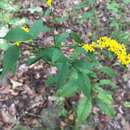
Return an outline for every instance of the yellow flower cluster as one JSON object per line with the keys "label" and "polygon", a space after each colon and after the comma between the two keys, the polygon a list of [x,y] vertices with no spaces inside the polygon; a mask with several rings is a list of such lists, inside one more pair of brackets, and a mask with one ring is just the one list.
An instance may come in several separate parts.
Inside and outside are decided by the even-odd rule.
{"label": "yellow flower cluster", "polygon": [[94,52],[96,48],[97,47],[95,42],[92,42],[92,44],[84,44],[82,47],[88,52]]}
{"label": "yellow flower cluster", "polygon": [[47,4],[50,8],[51,7],[52,3],[53,0],[47,0]]}
{"label": "yellow flower cluster", "polygon": [[92,44],[85,44],[81,47],[83,48],[88,52],[94,52],[96,48],[97,49],[102,49],[100,50],[104,49],[108,49],[107,50],[114,53],[117,57],[117,58],[122,64],[128,66],[126,65],[130,64],[130,54],[127,54],[126,48],[125,48],[124,44],[119,43],[115,40],[105,36],[100,38],[95,42],[90,43]]}

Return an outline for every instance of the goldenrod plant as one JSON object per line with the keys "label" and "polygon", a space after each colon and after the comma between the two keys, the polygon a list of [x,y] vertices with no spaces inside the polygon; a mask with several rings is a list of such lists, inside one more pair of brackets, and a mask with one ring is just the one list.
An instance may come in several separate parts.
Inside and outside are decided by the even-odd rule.
{"label": "goldenrod plant", "polygon": [[[42,20],[40,19],[35,21],[33,25],[29,27],[28,26],[12,28],[6,35],[3,39],[12,44],[10,44],[9,48],[5,51],[3,61],[3,68],[1,76],[3,77],[9,73],[7,72],[12,72],[15,74],[17,66],[17,62],[20,57],[22,52],[21,49],[22,45],[30,46],[33,48],[31,53],[35,56],[32,58],[29,57],[28,62],[29,65],[33,64],[39,60],[43,60],[47,63],[57,68],[57,74],[53,75],[49,75],[46,81],[46,86],[55,86],[57,89],[56,96],[61,97],[69,97],[75,94],[75,93],[79,93],[80,97],[79,103],[76,105],[75,114],[76,118],[75,122],[78,124],[84,122],[89,116],[92,112],[93,105],[95,105],[100,108],[102,113],[106,114],[111,117],[115,116],[116,112],[113,106],[112,92],[106,90],[101,86],[108,86],[113,87],[117,86],[110,80],[117,76],[117,72],[113,71],[112,66],[108,66],[100,62],[100,55],[96,54],[103,51],[112,53],[112,56],[117,58],[117,62],[119,61],[123,66],[127,68],[130,63],[130,54],[127,53],[127,48],[124,44],[119,42],[116,40],[106,36],[102,36],[98,39],[89,44],[84,42],[76,32],[72,31],[54,35],[54,44],[51,46],[42,48],[32,42],[39,36],[40,32],[44,33],[49,32],[55,27],[52,28],[44,24]],[[73,50],[72,54],[67,55],[62,51],[64,46]],[[68,38],[72,40],[73,44],[69,46],[63,44]],[[99,73],[105,75],[105,79],[99,79],[98,75]],[[49,7],[52,5],[52,0],[48,0],[47,3]]]}

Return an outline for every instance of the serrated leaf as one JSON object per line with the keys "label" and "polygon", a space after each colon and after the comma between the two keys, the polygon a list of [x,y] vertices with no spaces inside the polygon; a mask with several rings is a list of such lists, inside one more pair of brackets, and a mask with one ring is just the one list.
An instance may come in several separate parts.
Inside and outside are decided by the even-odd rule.
{"label": "serrated leaf", "polygon": [[8,71],[10,71],[14,70],[15,65],[19,57],[20,51],[20,49],[19,48],[15,46],[10,46],[12,47],[9,47],[5,53],[4,57],[3,66],[2,76],[5,76],[3,75],[7,74]]}
{"label": "serrated leaf", "polygon": [[86,68],[88,70],[94,67],[96,65],[92,63],[92,64],[87,62],[84,60],[77,60],[73,62],[73,64],[77,69],[81,69],[80,68],[85,70]]}
{"label": "serrated leaf", "polygon": [[69,75],[71,71],[70,64],[66,61],[65,61],[62,63],[57,64],[58,71],[57,78],[58,78],[57,81],[57,87],[59,87],[63,86],[66,82],[67,79],[69,79]]}
{"label": "serrated leaf", "polygon": [[92,70],[90,69],[92,69],[98,64],[95,62],[91,63],[87,62],[84,60],[77,60],[73,62],[73,64],[75,67],[77,69],[81,72],[87,74]]}
{"label": "serrated leaf", "polygon": [[116,84],[114,84],[111,80],[107,79],[103,79],[98,82],[100,83],[97,83],[97,85],[102,86],[108,85],[112,87],[113,88],[117,88]]}
{"label": "serrated leaf", "polygon": [[71,96],[78,90],[78,86],[76,80],[72,80],[74,79],[71,80],[64,85],[59,89],[57,93],[59,97],[60,96],[67,97]]}
{"label": "serrated leaf", "polygon": [[92,90],[91,82],[88,76],[81,73],[77,74],[79,75],[78,82],[78,84],[80,88],[83,92],[85,95],[86,96],[90,96],[91,94],[91,88]]}
{"label": "serrated leaf", "polygon": [[77,109],[77,116],[76,121],[77,123],[81,123],[85,121],[87,119],[91,112],[92,108],[92,104],[91,99],[86,98],[88,97],[84,97],[80,99]]}
{"label": "serrated leaf", "polygon": [[32,37],[29,33],[24,31],[20,28],[14,28],[16,29],[11,29],[6,35],[4,38],[5,40],[13,42],[20,41],[26,41],[32,39]]}
{"label": "serrated leaf", "polygon": [[101,100],[105,103],[111,105],[113,100],[112,97],[111,93],[110,93],[107,91],[106,91],[100,87],[96,86],[97,98]]}
{"label": "serrated leaf", "polygon": [[112,77],[112,78],[117,76],[117,74],[112,68],[105,66],[103,66],[98,69],[105,74],[110,77]]}
{"label": "serrated leaf", "polygon": [[38,53],[37,55],[39,55],[37,56],[48,62],[49,61],[54,62],[52,63],[60,62],[64,62],[66,59],[64,55],[61,51],[62,50],[60,50],[56,48],[51,47],[47,48],[41,48]]}
{"label": "serrated leaf", "polygon": [[97,102],[98,107],[100,108],[102,112],[103,112],[107,115],[111,117],[115,116],[116,113],[112,105],[113,104],[108,104],[103,102],[103,101],[98,99]]}

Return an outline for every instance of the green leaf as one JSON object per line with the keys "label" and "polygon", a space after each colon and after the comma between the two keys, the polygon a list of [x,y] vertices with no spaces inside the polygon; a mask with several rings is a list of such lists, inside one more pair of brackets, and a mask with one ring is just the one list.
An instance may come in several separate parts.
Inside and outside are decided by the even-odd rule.
{"label": "green leaf", "polygon": [[69,75],[72,70],[71,71],[70,64],[67,62],[65,61],[62,63],[57,64],[58,71],[57,78],[58,78],[57,81],[57,87],[59,88],[63,86],[69,78]]}
{"label": "green leaf", "polygon": [[57,91],[58,96],[68,97],[73,95],[78,89],[77,81],[73,79],[69,81],[64,85]]}
{"label": "green leaf", "polygon": [[5,53],[4,57],[3,66],[2,76],[5,76],[3,75],[7,74],[7,72],[11,70],[12,72],[14,70],[16,63],[19,57],[20,51],[20,49],[19,48],[15,46],[10,46],[12,47],[9,47]]}
{"label": "green leaf", "polygon": [[87,62],[84,60],[76,60],[73,62],[73,66],[82,73],[86,74],[91,77],[96,78],[96,73],[93,71],[91,70],[95,68],[95,65],[96,67],[98,63],[97,62],[93,62],[91,63]]}
{"label": "green leaf", "polygon": [[77,109],[77,115],[76,122],[78,123],[82,123],[83,122],[87,119],[90,114],[92,110],[92,104],[91,99],[86,98],[88,97],[84,97],[80,99]]}
{"label": "green leaf", "polygon": [[21,41],[26,41],[32,39],[32,36],[27,32],[26,32],[20,28],[14,28],[16,29],[11,29],[6,35],[4,38],[4,39],[12,42]]}
{"label": "green leaf", "polygon": [[102,79],[102,81],[101,79],[99,83],[96,84],[102,86],[107,86],[105,85],[110,86],[113,88],[117,88],[116,84],[112,83],[114,82],[108,79]]}
{"label": "green leaf", "polygon": [[97,104],[101,110],[103,112],[107,115],[111,117],[115,116],[116,113],[112,105],[110,104],[106,104],[108,103],[103,102],[103,100],[99,100],[98,98],[97,103]]}
{"label": "green leaf", "polygon": [[69,36],[69,33],[68,32],[64,32],[66,33],[56,35],[55,38],[55,43],[57,47],[60,47],[61,45],[61,43],[65,42]]}
{"label": "green leaf", "polygon": [[37,56],[38,54],[38,58],[39,57],[48,62],[49,62],[49,61],[53,63],[60,62],[64,62],[66,59],[64,55],[61,51],[62,50],[60,50],[56,48],[50,47],[48,48],[41,48],[38,53]]}
{"label": "green leaf", "polygon": [[74,68],[71,68],[70,73],[71,71],[69,78],[71,79],[78,80],[79,79],[79,75],[78,71]]}
{"label": "green leaf", "polygon": [[30,58],[28,59],[27,64],[30,65],[34,64],[35,63],[41,59],[41,57],[39,56],[35,56],[37,57]]}
{"label": "green leaf", "polygon": [[96,62],[92,62],[92,63],[87,62],[84,60],[76,60],[73,62],[73,66],[81,72],[87,74],[92,70],[90,69],[92,69],[98,64]]}
{"label": "green leaf", "polygon": [[99,68],[98,69],[105,74],[110,77],[112,77],[112,78],[117,76],[117,74],[112,68],[105,66],[103,66]]}
{"label": "green leaf", "polygon": [[91,94],[91,88],[92,90],[91,82],[88,76],[83,74],[84,73],[79,73],[78,76],[79,74],[78,83],[78,84],[80,88],[86,96],[90,96]]}
{"label": "green leaf", "polygon": [[52,54],[52,61],[53,63],[57,62],[61,62],[65,60],[64,54],[60,51],[62,50],[56,49],[55,48]]}
{"label": "green leaf", "polygon": [[12,72],[15,76],[16,73],[16,70],[17,64],[14,64],[12,67]]}
{"label": "green leaf", "polygon": [[120,6],[117,2],[113,1],[111,3],[110,1],[107,5],[107,9],[112,11],[113,12],[117,13],[118,12],[120,11]]}
{"label": "green leaf", "polygon": [[82,36],[79,36],[76,32],[72,32],[71,35],[71,36],[75,41],[75,42],[79,43],[83,43],[83,39],[82,41],[80,37]]}
{"label": "green leaf", "polygon": [[38,36],[40,32],[48,32],[49,30],[49,28],[44,25],[43,26],[43,21],[41,20],[37,20],[32,26],[30,29],[30,34],[32,35],[33,39],[37,38],[37,36]]}
{"label": "green leaf", "polygon": [[104,103],[109,104],[111,105],[113,100],[112,97],[111,93],[110,93],[107,91],[106,91],[100,87],[96,86],[97,98],[103,101]]}

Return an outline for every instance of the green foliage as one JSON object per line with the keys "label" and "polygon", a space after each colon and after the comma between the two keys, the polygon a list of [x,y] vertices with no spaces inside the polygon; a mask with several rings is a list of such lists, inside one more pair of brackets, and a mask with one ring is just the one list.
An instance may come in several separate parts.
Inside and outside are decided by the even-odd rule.
{"label": "green foliage", "polygon": [[72,32],[71,34],[71,38],[75,40],[75,42],[82,44],[83,43],[83,39],[82,41],[80,37],[76,32]]}
{"label": "green foliage", "polygon": [[55,38],[55,43],[57,47],[61,47],[61,44],[66,41],[66,40],[69,36],[69,33],[65,32],[66,33],[56,35]]}
{"label": "green foliage", "polygon": [[112,97],[111,93],[108,92],[104,90],[100,87],[96,86],[96,89],[95,87],[97,94],[98,95],[96,100],[97,104],[104,113],[110,116],[114,116],[115,115],[115,111],[113,107],[112,106]]}
{"label": "green foliage", "polygon": [[5,53],[4,57],[3,66],[2,76],[3,76],[9,72],[7,71],[11,71],[15,73],[16,63],[19,57],[20,53],[20,48],[19,48],[15,46],[10,46],[12,47],[9,47]]}
{"label": "green foliage", "polygon": [[[75,93],[79,93],[81,96],[77,105],[76,112],[76,123],[81,123],[85,121],[89,116],[91,114],[93,105],[95,105],[101,109],[101,112],[113,117],[116,113],[113,107],[112,93],[107,90],[106,91],[106,87],[116,88],[117,86],[112,82],[111,78],[116,78],[117,74],[111,67],[103,65],[98,61],[100,57],[98,57],[93,54],[84,51],[82,47],[82,43],[84,42],[81,37],[77,32],[73,31],[70,33],[66,32],[60,33],[54,36],[54,43],[51,47],[42,48],[32,43],[27,44],[26,41],[30,41],[36,40],[40,33],[51,32],[55,28],[51,28],[44,24],[42,20],[36,20],[32,26],[30,26],[29,32],[25,32],[21,27],[11,28],[4,38],[4,42],[11,43],[4,46],[0,44],[0,48],[5,51],[3,61],[3,65],[2,76],[6,75],[11,71],[15,74],[17,62],[19,58],[20,54],[21,46],[16,46],[14,42],[23,42],[21,43],[32,47],[33,58],[29,58],[28,63],[30,65],[40,60],[44,60],[48,64],[57,68],[57,73],[54,75],[49,75],[46,81],[46,86],[55,86],[57,89],[56,96],[67,97],[73,96]],[[126,21],[119,21],[119,18],[123,15],[122,10],[120,6],[117,2],[113,1],[109,1],[106,6],[107,11],[114,15],[107,21],[110,22],[110,29],[115,31],[112,31],[112,36],[122,42],[127,43],[129,42],[129,32],[124,32],[123,28]],[[95,5],[97,0],[87,0],[83,1],[78,5],[75,8],[76,11],[79,12],[85,8],[90,8],[86,12],[82,13],[80,18],[78,17],[79,23],[88,22],[92,24],[94,30],[100,27],[100,24],[97,18],[96,10]],[[61,18],[57,17],[50,20],[52,22],[58,23],[62,23],[68,19],[68,17]],[[73,50],[72,54],[66,56],[62,50],[66,47]],[[51,15],[52,11],[51,9],[47,9],[44,13],[44,17]],[[65,44],[69,38],[73,41],[73,45],[67,46]],[[96,39],[96,33],[94,33],[91,39]],[[0,4],[0,8],[4,9],[3,7],[8,6]],[[129,103],[127,102],[123,105],[129,107]],[[99,73],[102,77],[103,75],[103,79],[99,78],[98,75]],[[10,11],[15,11],[10,6],[9,8]],[[124,1],[125,4],[129,3],[129,0]],[[109,28],[107,31],[109,32]]]}
{"label": "green foliage", "polygon": [[[71,80],[67,82],[64,86],[61,86],[63,87],[59,89],[57,93],[59,96],[68,97],[74,94],[78,89],[77,80],[75,79],[71,79]],[[69,91],[68,92],[68,90],[69,90]]]}
{"label": "green foliage", "polygon": [[107,4],[107,9],[113,11],[111,12],[118,13],[120,10],[120,5],[114,1],[110,2]]}
{"label": "green foliage", "polygon": [[[6,40],[11,42],[22,41],[26,41],[33,38],[32,37],[28,32],[26,32],[20,28],[14,28],[16,29],[11,29],[4,38]],[[20,35],[17,35],[18,34]]]}
{"label": "green foliage", "polygon": [[[101,80],[97,85],[96,89],[93,89],[94,84],[95,84],[93,80],[98,78],[96,74],[99,70],[108,76],[113,78],[116,74],[110,67],[104,66],[100,66],[102,65],[93,58],[91,60],[91,56],[87,55],[85,56],[89,57],[90,61],[86,59],[80,59],[80,56],[85,53],[79,45],[82,41],[77,33],[74,32],[70,34],[68,33],[61,34],[55,36],[55,43],[52,47],[42,48],[37,48],[34,52],[35,57],[30,59],[27,63],[32,64],[36,62],[41,59],[45,61],[49,64],[54,66],[57,67],[57,74],[48,76],[46,83],[47,86],[52,85],[57,87],[57,96],[68,97],[73,95],[77,92],[81,92],[83,93],[85,97],[80,99],[79,103],[77,107],[77,112],[76,110],[77,115],[76,122],[79,123],[83,122],[89,115],[91,113],[92,105],[92,101],[94,101],[95,100],[102,111],[110,116],[114,116],[114,111],[112,107],[112,97],[110,93],[109,93],[98,86],[106,85],[110,85],[114,86],[110,80]],[[37,20],[31,27],[29,32],[25,32],[20,28],[13,29],[9,31],[5,37],[6,40],[15,42],[18,41],[25,41],[31,39],[35,39],[39,34],[41,32],[45,31],[41,20]],[[2,75],[4,75],[8,73],[9,70],[14,71],[16,67],[16,63],[19,57],[20,48],[14,45],[10,47],[9,47],[5,53],[3,66],[3,70]],[[62,45],[61,43],[66,41],[67,39],[68,38],[72,38],[76,43],[74,47],[74,52],[70,57],[66,57],[62,51]],[[96,97],[92,97],[93,93],[98,93]],[[106,107],[108,105],[109,110],[108,111]],[[13,56],[13,60],[9,60],[12,58]],[[25,44],[27,43],[22,43]]]}
{"label": "green foliage", "polygon": [[102,111],[106,114],[110,116],[115,116],[115,112],[111,104],[108,104],[106,103],[102,100],[98,99],[97,102],[97,104],[101,110]]}
{"label": "green foliage", "polygon": [[90,98],[84,97],[80,99],[77,109],[77,121],[76,119],[77,123],[81,123],[85,121],[85,120],[90,114],[92,110],[92,102]]}
{"label": "green foliage", "polygon": [[103,79],[99,81],[100,82],[95,85],[99,86],[103,86],[101,87],[108,86],[109,86],[114,89],[118,87],[113,83],[114,82],[108,79]]}
{"label": "green foliage", "polygon": [[49,30],[49,28],[43,25],[43,24],[42,20],[38,20],[31,26],[33,27],[31,27],[29,32],[24,31],[23,29],[18,27],[16,28],[11,29],[4,38],[5,40],[13,42],[20,41],[26,41],[37,38],[40,32],[48,32]]}
{"label": "green foliage", "polygon": [[47,32],[51,30],[47,27],[48,26],[43,25],[43,21],[41,20],[37,20],[32,26],[30,29],[29,35],[30,34],[32,36],[32,40],[33,39],[37,38],[40,32]]}
{"label": "green foliage", "polygon": [[99,67],[99,70],[105,74],[110,77],[112,77],[112,78],[117,76],[117,73],[111,68],[107,66],[101,66],[103,67]]}

